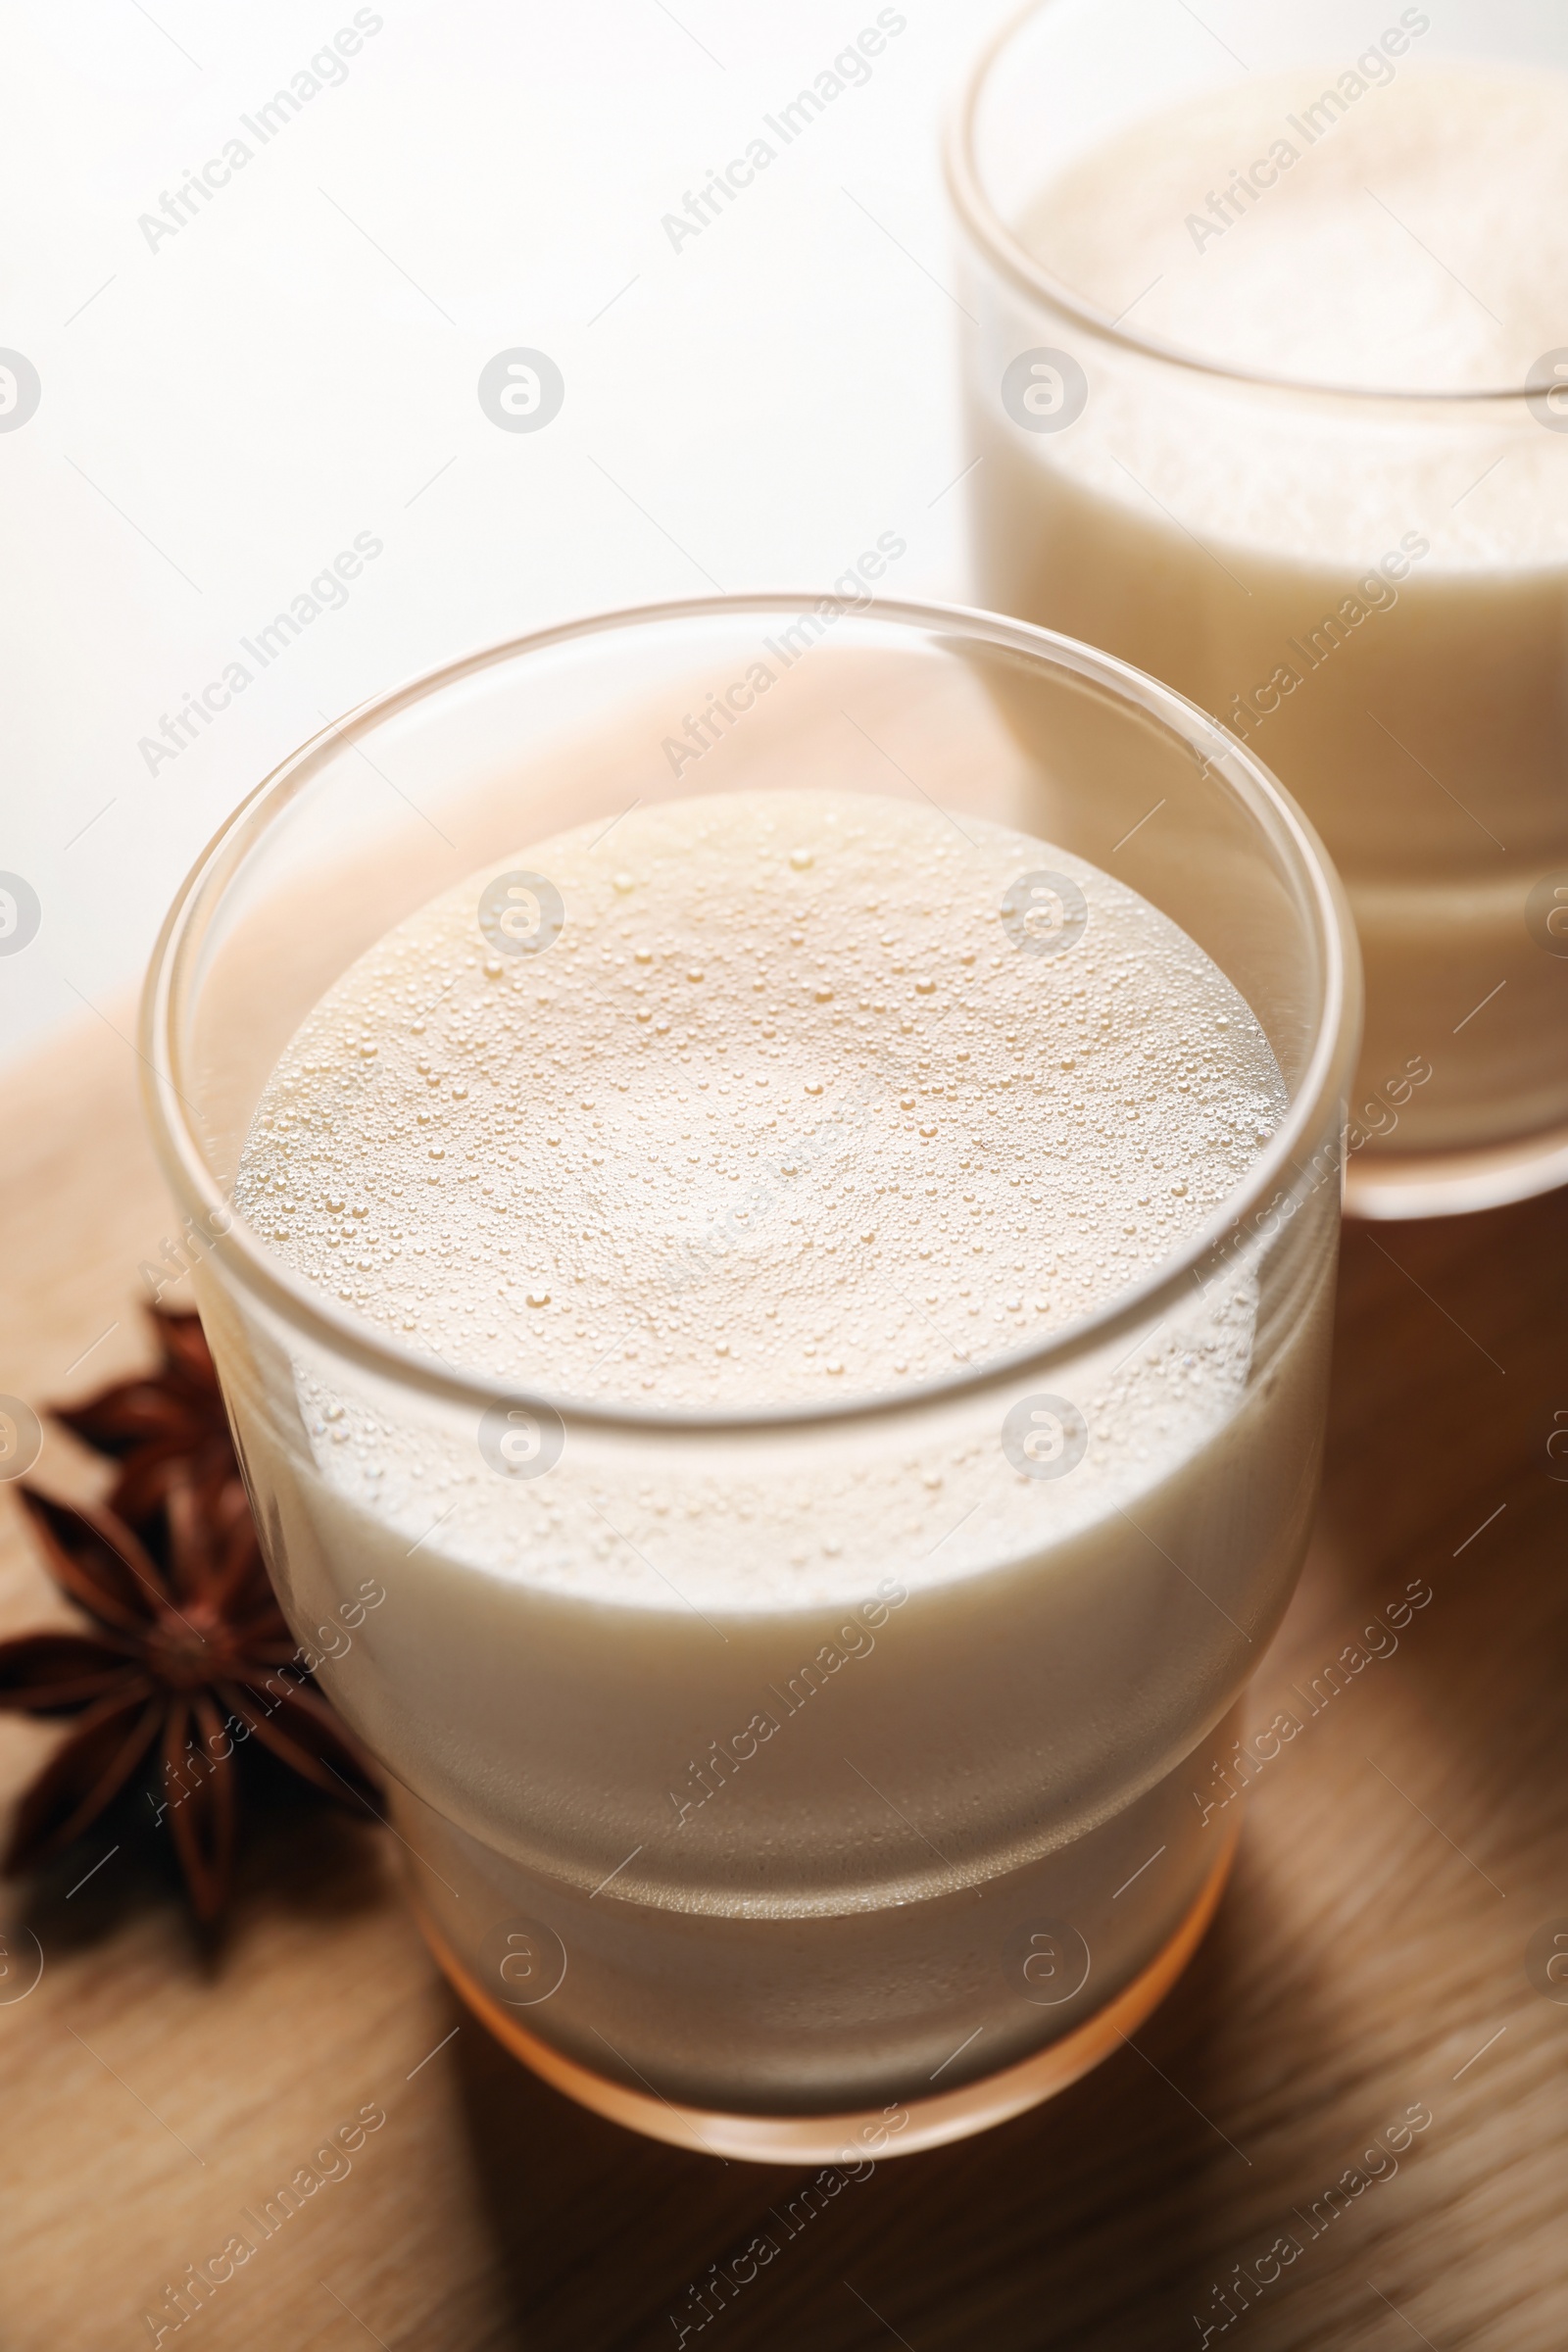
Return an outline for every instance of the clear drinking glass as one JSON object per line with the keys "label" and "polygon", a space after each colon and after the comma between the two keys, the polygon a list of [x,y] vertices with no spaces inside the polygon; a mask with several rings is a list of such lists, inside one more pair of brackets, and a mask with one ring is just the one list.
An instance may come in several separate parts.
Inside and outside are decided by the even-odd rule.
{"label": "clear drinking glass", "polygon": [[[1193,153],[1185,192],[1158,228],[1199,274],[1280,228],[1278,185],[1312,144],[1346,138],[1345,116],[1372,124],[1389,82],[1434,65],[1568,68],[1568,13],[1512,0],[1402,10],[1288,0],[1185,12],[1162,0],[1042,0],[1004,30],[979,62],[952,125],[948,176],[963,233],[965,377],[977,463],[969,480],[980,593],[985,603],[1104,647],[1174,686],[1245,736],[1300,801],[1340,869],[1358,927],[1368,995],[1346,1206],[1375,1219],[1463,1212],[1543,1192],[1568,1179],[1568,337],[1511,379],[1373,392],[1221,365],[1146,330],[1152,286],[1129,283],[1124,317],[1097,309],[1039,261],[1051,184],[1132,128],[1288,70],[1329,96],[1279,114],[1279,150],[1218,134]],[[1393,226],[1366,189],[1367,234],[1417,235],[1408,215]],[[1443,154],[1460,172],[1468,126],[1456,109]],[[1166,203],[1166,186],[1133,173],[1146,204]],[[1441,290],[1446,256],[1421,263]]]}
{"label": "clear drinking glass", "polygon": [[[1010,619],[861,599],[740,597],[615,614],[490,648],[360,710],[306,744],[235,812],[191,873],[166,924],[143,1001],[149,1119],[181,1206],[213,1243],[194,1275],[273,1580],[333,1701],[388,1771],[414,1903],[435,1954],[466,2000],[535,2069],[581,2101],[656,2136],[736,2157],[866,2159],[976,2131],[1071,2082],[1148,2012],[1194,1951],[1225,1877],[1235,1814],[1209,1802],[1222,1731],[1287,1602],[1306,1540],[1322,1432],[1347,1089],[1360,1012],[1354,936],[1313,834],[1262,766],[1182,700],[1110,659]],[[233,1207],[235,1170],[261,1090],[302,1018],[362,952],[443,888],[574,821],[616,822],[632,802],[792,785],[802,778],[1009,822],[1126,880],[1202,945],[1255,1010],[1284,1076],[1290,1108],[1218,1213],[1152,1272],[1051,1340],[901,1393],[772,1411],[636,1410],[515,1391],[400,1346],[294,1272]],[[611,1604],[527,1576],[529,1546],[571,1557],[611,1527],[676,1586],[656,1606]],[[773,682],[676,780],[665,741],[760,663]],[[831,1607],[769,1601],[786,1555],[847,1528]],[[746,1214],[775,1214],[781,1176],[763,1171]],[[1158,801],[1177,820],[1157,846],[1136,819]],[[733,1530],[706,1551],[688,1505]],[[739,1216],[711,1246],[746,1247]]]}

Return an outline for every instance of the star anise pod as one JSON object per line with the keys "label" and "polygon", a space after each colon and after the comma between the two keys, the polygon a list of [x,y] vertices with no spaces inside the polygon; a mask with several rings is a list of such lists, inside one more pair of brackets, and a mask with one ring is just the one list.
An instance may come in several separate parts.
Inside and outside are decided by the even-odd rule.
{"label": "star anise pod", "polygon": [[119,1459],[120,1477],[108,1499],[111,1510],[135,1527],[157,1510],[171,1476],[180,1470],[198,1486],[238,1474],[226,1412],[200,1317],[153,1307],[150,1313],[162,1359],[158,1369],[112,1386],[79,1406],[55,1408],[55,1416],[98,1451]]}
{"label": "star anise pod", "polygon": [[[156,1819],[168,1818],[194,1909],[205,1922],[217,1917],[227,1894],[235,1841],[238,1757],[252,1738],[328,1795],[341,1801],[378,1793],[369,1765],[305,1670],[268,1575],[223,1422],[221,1453],[202,1384],[217,1382],[182,1318],[160,1317],[171,1371],[113,1390],[70,1417],[83,1435],[98,1427],[123,1464],[110,1508],[79,1510],[24,1486],[19,1490],[54,1579],[92,1622],[88,1632],[46,1631],[0,1642],[0,1710],[75,1718],[74,1729],[23,1795],[1,1870],[17,1874],[80,1837],[145,1763],[156,1756]],[[154,1394],[167,1379],[173,1395],[166,1409]],[[115,1503],[139,1505],[135,1527]]]}

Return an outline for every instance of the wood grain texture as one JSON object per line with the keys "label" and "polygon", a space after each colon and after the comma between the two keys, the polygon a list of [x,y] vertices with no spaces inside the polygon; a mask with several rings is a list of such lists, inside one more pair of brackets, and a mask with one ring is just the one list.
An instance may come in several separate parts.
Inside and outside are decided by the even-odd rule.
{"label": "wood grain texture", "polygon": [[[1568,2011],[1531,1987],[1524,1961],[1532,1934],[1568,1913],[1568,1613],[1563,1605],[1568,1462],[1546,1452],[1555,1413],[1568,1428],[1568,1196],[1477,1220],[1346,1234],[1330,1451],[1320,1526],[1299,1594],[1248,1702],[1250,1730],[1289,1705],[1303,1729],[1255,1778],[1234,1883],[1192,1971],[1132,2046],[1053,2104],[981,2139],[853,2180],[791,2236],[776,2219],[804,2177],[683,2156],[606,2127],[533,2081],[454,2005],[401,1906],[396,1849],[380,1830],[303,1812],[276,1820],[247,1867],[232,1927],[216,1950],[195,1942],[172,1887],[128,1841],[80,1885],[98,1847],[45,1885],[4,1890],[0,2023],[0,2343],[7,2352],[94,2352],[151,2342],[167,2287],[212,2257],[362,2107],[387,2118],[166,2344],[247,2352],[383,2345],[401,2352],[624,2352],[679,2341],[692,2288],[764,2229],[780,2250],[687,2345],[950,2352],[1067,2346],[1125,2352],[1210,2342],[1271,2352],[1334,2345],[1363,2352],[1555,2352],[1568,2338]],[[8,1307],[0,1340],[0,1389],[38,1401],[82,1394],[145,1356],[137,1268],[178,1231],[138,1128],[127,1016],[116,1011],[10,1081],[0,1169]],[[0,1627],[66,1616],[30,1554],[13,1498],[0,1494]],[[1308,1712],[1315,1678],[1412,1579],[1434,1594],[1384,1655]],[[1434,2119],[1387,2176],[1331,2209],[1325,2191],[1415,2101]],[[1213,2294],[1286,2233],[1301,2250],[1221,2333]],[[55,1735],[0,1721],[0,1788],[9,1800]],[[53,1433],[39,1474],[68,1489],[85,1478],[84,1456]]]}

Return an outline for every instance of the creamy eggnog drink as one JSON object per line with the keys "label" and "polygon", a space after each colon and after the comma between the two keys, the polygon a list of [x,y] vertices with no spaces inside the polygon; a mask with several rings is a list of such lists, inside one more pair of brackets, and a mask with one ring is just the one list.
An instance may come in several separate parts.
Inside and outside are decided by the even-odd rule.
{"label": "creamy eggnog drink", "polygon": [[[1235,1597],[1256,1567],[1259,1499],[1299,1451],[1302,1383],[1287,1350],[1270,1395],[1244,1405],[1258,1298],[1237,1271],[1156,1329],[1117,1340],[1077,1390],[890,1453],[855,1436],[821,1450],[810,1484],[769,1478],[739,1445],[694,1471],[617,1477],[537,1409],[501,1413],[466,1446],[419,1446],[299,1369],[298,1406],[329,1491],[335,1573],[387,1591],[375,1628],[409,1652],[395,1702],[363,1699],[363,1730],[430,1808],[403,1821],[448,1936],[497,1928],[525,2025],[602,2072],[618,2061],[696,2106],[836,2110],[908,2098],[1004,2066],[1120,1984],[1167,1939],[1218,1854],[1188,1787],[1162,1783],[1198,1663],[1172,1636],[1180,1619],[1212,1653],[1251,1640],[1272,1603]],[[360,957],[299,1029],[261,1099],[241,1166],[236,1205],[300,1273],[424,1352],[536,1392],[678,1409],[787,1409],[900,1393],[1083,1319],[1211,1217],[1284,1113],[1282,1078],[1256,1018],[1212,961],[1144,899],[1057,847],[917,803],[800,790],[677,802],[533,845],[441,895]],[[1236,1495],[1224,1547],[1195,1552],[1183,1533],[1197,1489],[1219,1481]],[[1085,1648],[1115,1653],[1114,1692],[1082,1681]],[[1115,1907],[1119,1887],[1147,1864],[1152,1908]]]}
{"label": "creamy eggnog drink", "polygon": [[[972,408],[983,460],[972,474],[983,600],[1105,646],[1183,690],[1255,748],[1306,807],[1346,879],[1367,962],[1368,1017],[1357,1100],[1370,1140],[1352,1165],[1352,1195],[1373,1214],[1458,1207],[1540,1188],[1568,1174],[1568,956],[1547,925],[1568,881],[1568,74],[1540,64],[1443,56],[1458,27],[1420,8],[1389,12],[1343,55],[1277,65],[1301,11],[1266,8],[1230,26],[1249,76],[1205,88],[1226,58],[1188,23],[1157,69],[1130,31],[1152,12],[1117,2],[1089,33],[1083,10],[1049,9],[990,62],[959,148],[955,180],[975,239]],[[1080,107],[1093,40],[1126,72]],[[1445,1162],[1451,1198],[1407,1182]]]}
{"label": "creamy eggnog drink", "polygon": [[1242,1693],[1287,1602],[1306,1540],[1321,1444],[1345,1108],[1359,1011],[1353,943],[1332,874],[1266,770],[1187,704],[1099,654],[1000,617],[911,605],[751,597],[612,615],[492,649],[390,695],[304,747],[220,834],[172,911],[145,1000],[153,1124],[201,1248],[194,1274],[278,1596],[326,1692],[383,1765],[410,1895],[434,1953],[476,2012],[549,2082],[641,2131],[738,2158],[850,2160],[934,2144],[1022,2110],[1120,2046],[1193,1957],[1225,1878],[1239,1810],[1217,1804]]}

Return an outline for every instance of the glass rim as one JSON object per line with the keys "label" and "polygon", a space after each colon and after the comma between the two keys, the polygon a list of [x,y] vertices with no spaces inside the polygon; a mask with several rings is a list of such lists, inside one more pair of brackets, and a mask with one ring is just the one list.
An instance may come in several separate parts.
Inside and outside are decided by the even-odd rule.
{"label": "glass rim", "polygon": [[1159,337],[1126,328],[1050,273],[1014,235],[988,196],[977,154],[977,114],[992,74],[1007,46],[1029,22],[1046,14],[1059,0],[1027,0],[981,48],[951,111],[944,143],[944,168],[949,194],[959,221],[975,248],[1017,290],[1057,310],[1087,333],[1123,350],[1201,377],[1324,401],[1403,404],[1437,416],[1467,406],[1527,403],[1551,387],[1529,384],[1449,389],[1381,387],[1324,382],[1234,365]]}
{"label": "glass rim", "polygon": [[336,751],[415,704],[490,668],[616,630],[799,610],[821,599],[811,590],[726,594],[615,609],[497,641],[435,666],[354,707],[310,737],[248,793],[213,836],[182,881],[162,926],[142,990],[138,1035],[144,1115],[178,1206],[213,1243],[205,1254],[273,1313],[382,1380],[481,1412],[497,1405],[544,1408],[569,1426],[645,1436],[738,1435],[835,1427],[920,1411],[1044,1373],[1134,1330],[1187,1294],[1190,1279],[1247,1218],[1300,1176],[1298,1150],[1347,1092],[1358,1040],[1361,994],[1359,954],[1344,889],[1311,824],[1264,763],[1200,708],[1118,659],[1064,635],[971,607],[876,598],[845,614],[992,646],[1089,681],[1181,736],[1240,801],[1250,823],[1295,871],[1318,947],[1321,981],[1310,1048],[1297,1095],[1281,1123],[1213,1215],[1142,1276],[1046,1339],[955,1373],[831,1404],[781,1404],[704,1412],[606,1403],[465,1370],[402,1346],[368,1319],[339,1304],[278,1258],[230,1201],[206,1163],[184,1093],[176,1025],[206,927],[251,854]]}

